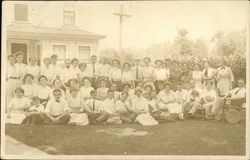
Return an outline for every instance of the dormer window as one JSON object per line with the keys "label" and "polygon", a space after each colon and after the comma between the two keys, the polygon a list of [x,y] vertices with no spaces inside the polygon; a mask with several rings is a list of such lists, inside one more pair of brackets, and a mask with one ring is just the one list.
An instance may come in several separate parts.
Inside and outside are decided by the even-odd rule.
{"label": "dormer window", "polygon": [[63,17],[63,21],[64,25],[75,25],[76,18],[75,15],[75,7],[72,5],[66,5],[68,6],[64,6]]}
{"label": "dormer window", "polygon": [[25,4],[15,4],[14,6],[15,8],[14,12],[15,10],[14,19],[16,21],[20,21],[27,22],[28,20],[28,6]]}

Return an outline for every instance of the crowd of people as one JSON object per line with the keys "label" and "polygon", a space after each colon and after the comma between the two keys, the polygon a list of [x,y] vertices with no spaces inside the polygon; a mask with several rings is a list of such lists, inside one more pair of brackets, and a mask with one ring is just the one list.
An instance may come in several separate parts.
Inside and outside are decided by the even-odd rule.
{"label": "crowd of people", "polygon": [[98,63],[96,55],[91,56],[89,63],[80,62],[77,58],[70,59],[66,59],[62,68],[57,63],[57,55],[54,54],[49,57],[44,58],[41,67],[37,65],[37,61],[36,57],[30,57],[27,65],[23,63],[23,53],[14,55],[9,55],[6,76],[6,97],[7,123],[34,125],[43,123],[48,124],[65,124],[76,125],[138,123],[142,125],[155,125],[175,119],[184,120],[188,117],[193,118],[196,113],[200,112],[204,114],[206,119],[219,120],[221,113],[221,109],[225,99],[230,100],[238,105],[242,105],[246,96],[245,82],[244,77],[237,78],[237,86],[234,87],[235,76],[227,61],[222,59],[216,63],[216,68],[211,63],[212,61],[208,59],[204,60],[194,59],[190,62],[186,61],[181,62],[174,59],[167,58],[163,60],[157,58],[153,63],[149,57],[142,58],[134,58],[133,62],[125,62],[121,63],[118,59],[113,59],[110,66],[106,60],[101,58]]}

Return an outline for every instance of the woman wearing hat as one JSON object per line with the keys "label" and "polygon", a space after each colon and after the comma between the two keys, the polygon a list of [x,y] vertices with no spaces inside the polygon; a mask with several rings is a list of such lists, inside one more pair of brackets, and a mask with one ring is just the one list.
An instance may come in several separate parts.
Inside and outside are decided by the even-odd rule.
{"label": "woman wearing hat", "polygon": [[161,114],[163,118],[163,119],[167,118],[168,114],[178,114],[179,118],[182,119],[183,119],[182,106],[179,100],[178,101],[175,94],[171,89],[171,84],[167,82],[166,82],[164,86],[165,86],[165,91],[158,95],[157,100],[158,107],[161,112],[165,112]]}
{"label": "woman wearing hat", "polygon": [[201,68],[200,64],[196,63],[195,62],[192,73],[192,78],[195,82],[195,87],[202,89],[203,89],[203,83],[202,85],[203,75],[201,69]]}
{"label": "woman wearing hat", "polygon": [[142,125],[157,125],[158,123],[150,114],[149,107],[147,99],[146,99],[142,96],[142,92],[143,92],[141,88],[137,87],[135,90],[135,95],[136,95],[132,100],[132,108],[135,114],[137,115],[135,121]]}
{"label": "woman wearing hat", "polygon": [[97,83],[98,83],[99,86],[96,91],[97,96],[96,94],[97,98],[96,96],[97,99],[102,101],[106,99],[107,97],[109,87],[108,89],[107,86],[107,82],[106,78],[103,78],[99,79]]}
{"label": "woman wearing hat", "polygon": [[224,95],[229,92],[232,87],[232,85],[234,81],[234,77],[232,71],[229,67],[226,66],[227,64],[225,60],[221,60],[220,65],[220,66],[217,70],[217,76],[216,74],[217,84],[217,88],[219,92],[220,95]]}
{"label": "woman wearing hat", "polygon": [[112,61],[112,67],[109,74],[109,78],[111,83],[116,82],[118,86],[118,90],[122,89],[121,88],[120,86],[121,86],[122,73],[120,67],[119,69],[120,61],[116,59],[115,59],[113,60]]}
{"label": "woman wearing hat", "polygon": [[131,67],[130,63],[126,62],[123,64],[122,78],[121,79],[122,84],[126,83],[130,83],[134,89],[135,85],[135,78],[131,69]]}
{"label": "woman wearing hat", "polygon": [[146,86],[146,85],[150,85],[154,88],[155,88],[154,84],[155,74],[154,69],[151,65],[150,67],[150,63],[151,61],[149,57],[145,57],[147,58],[144,58],[144,66],[142,70],[143,85]]}

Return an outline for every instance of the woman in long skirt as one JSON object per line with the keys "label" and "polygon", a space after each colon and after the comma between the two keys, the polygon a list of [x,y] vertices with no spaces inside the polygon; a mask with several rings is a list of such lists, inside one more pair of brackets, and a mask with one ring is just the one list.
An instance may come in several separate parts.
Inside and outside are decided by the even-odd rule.
{"label": "woman in long skirt", "polygon": [[14,97],[15,95],[15,89],[20,86],[20,85],[19,81],[21,77],[20,78],[20,74],[16,66],[15,67],[15,63],[16,59],[14,55],[10,55],[9,57],[8,55],[8,61],[9,63],[7,65],[6,82],[6,108],[7,110],[7,106],[10,102],[10,99]]}
{"label": "woman in long skirt", "polygon": [[232,71],[229,67],[226,67],[226,62],[222,60],[220,63],[221,66],[217,69],[217,77],[216,75],[217,81],[217,88],[219,92],[219,95],[223,95],[222,96],[229,92],[232,87],[233,81],[234,81],[234,77]]}

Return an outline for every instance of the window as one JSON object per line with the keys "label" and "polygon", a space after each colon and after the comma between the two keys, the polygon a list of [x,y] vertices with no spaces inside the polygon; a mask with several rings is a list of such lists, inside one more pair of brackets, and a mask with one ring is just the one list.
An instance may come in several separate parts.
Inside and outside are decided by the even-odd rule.
{"label": "window", "polygon": [[54,54],[58,55],[58,59],[65,59],[66,57],[66,46],[64,45],[53,45],[53,54]]}
{"label": "window", "polygon": [[15,21],[28,21],[28,6],[24,4],[15,4],[15,13],[14,17]]}
{"label": "window", "polygon": [[63,19],[64,26],[65,25],[75,25],[75,7],[73,6],[64,6]]}
{"label": "window", "polygon": [[85,60],[89,59],[91,50],[90,47],[91,46],[79,46],[78,49],[79,59]]}

